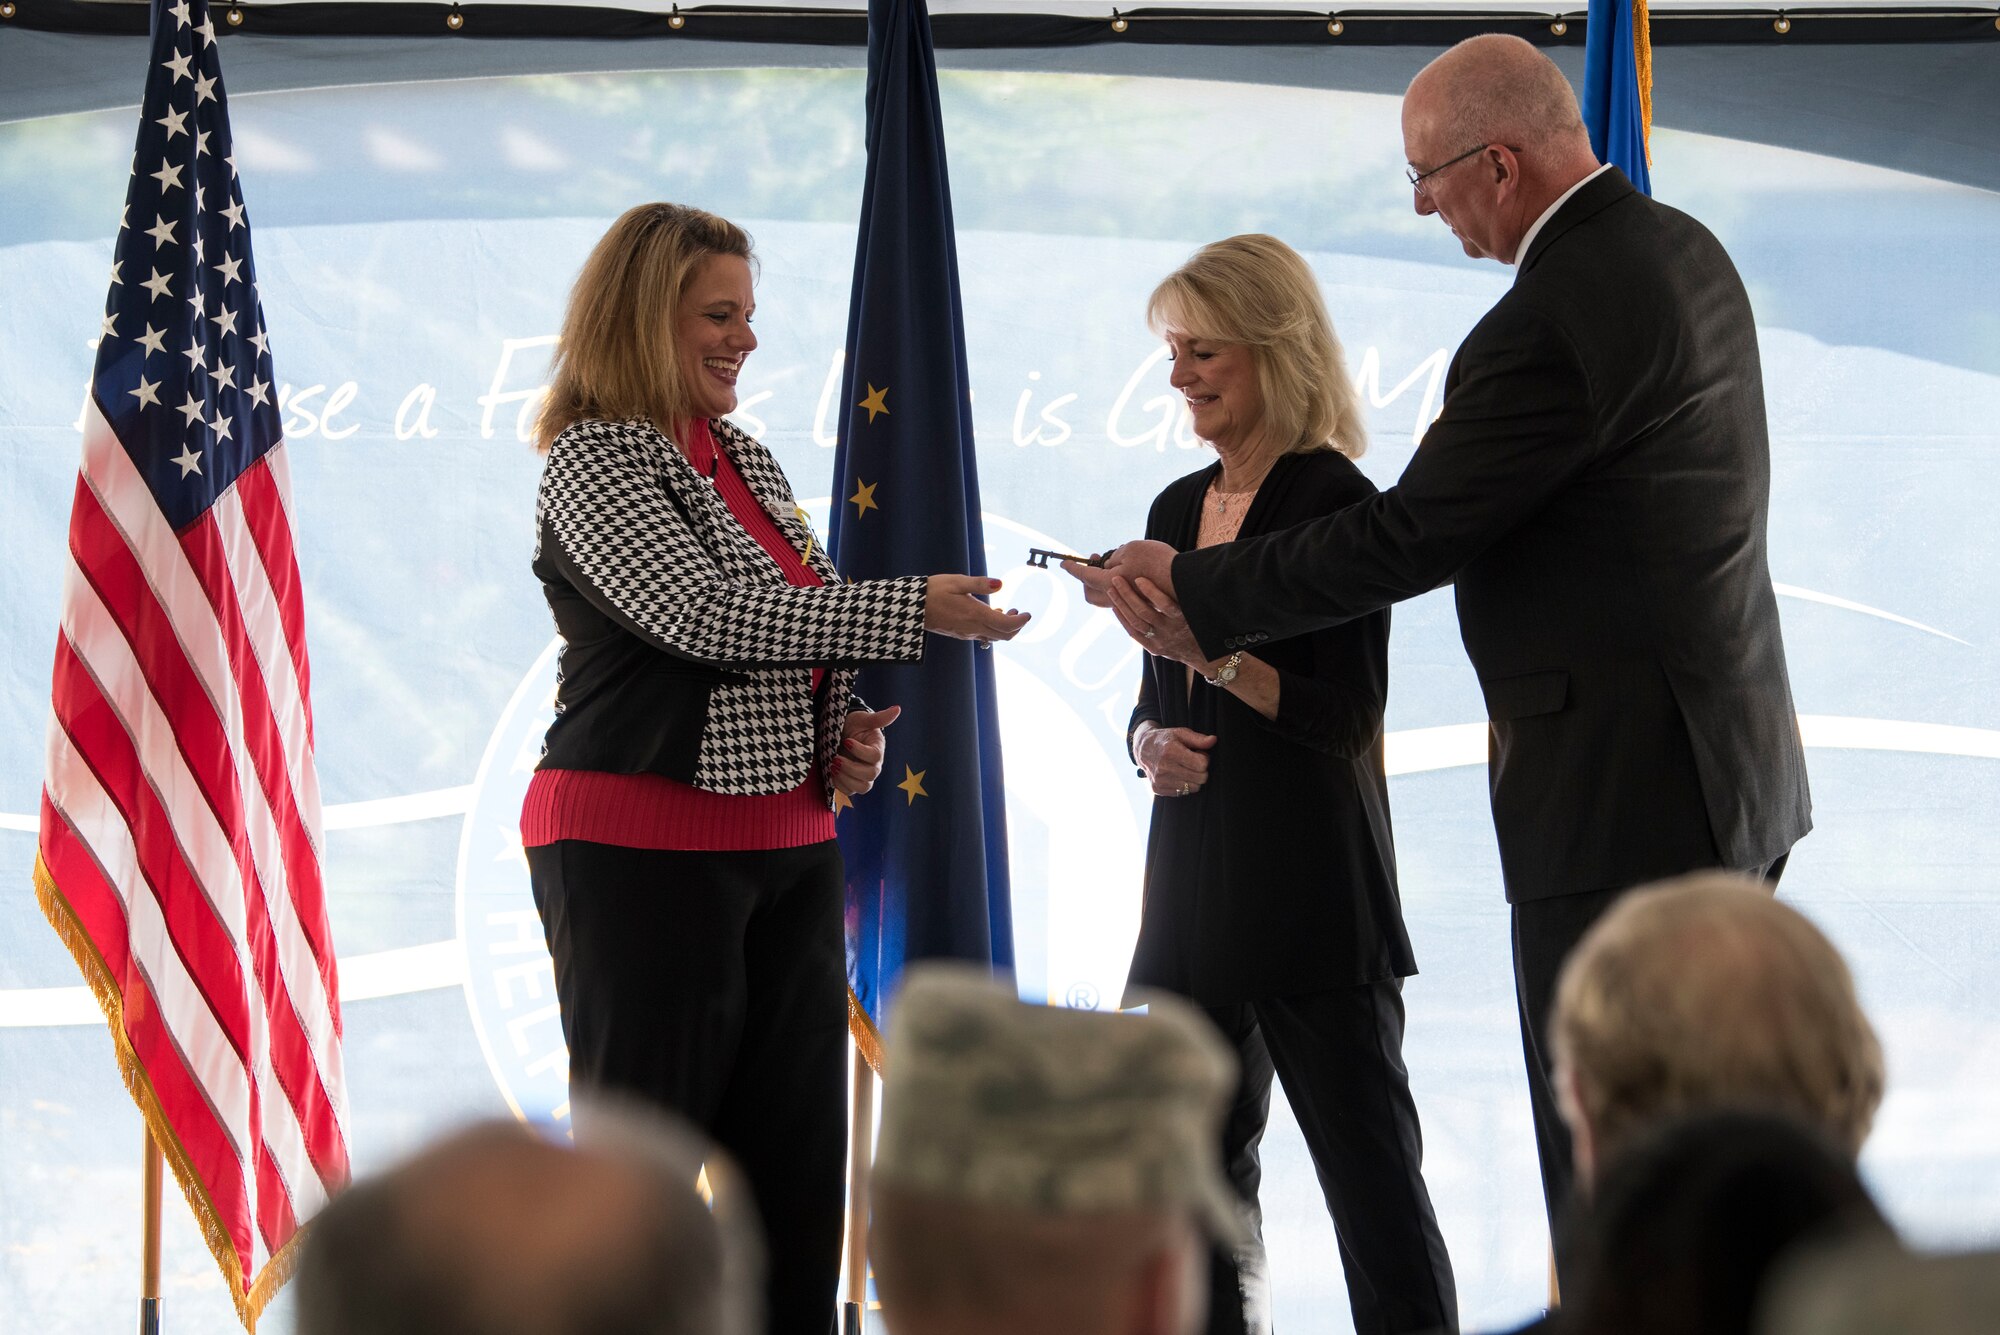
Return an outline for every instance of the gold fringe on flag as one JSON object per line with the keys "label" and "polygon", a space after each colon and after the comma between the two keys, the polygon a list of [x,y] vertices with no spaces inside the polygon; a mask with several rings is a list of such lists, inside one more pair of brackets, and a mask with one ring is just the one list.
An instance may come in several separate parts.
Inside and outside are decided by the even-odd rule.
{"label": "gold fringe on flag", "polygon": [[1652,100],[1652,68],[1648,0],[1633,0],[1633,47],[1637,87],[1642,119],[1642,135],[1648,167],[1652,166],[1650,139],[1653,115]]}
{"label": "gold fringe on flag", "polygon": [[879,1032],[850,986],[848,990],[848,1014],[850,1030],[858,1049],[869,1066],[879,1078],[883,1072],[883,1045]]}
{"label": "gold fringe on flag", "polygon": [[292,1277],[308,1227],[304,1223],[267,1263],[247,1292],[234,1243],[159,1104],[158,1098],[125,1030],[122,993],[102,957],[38,854],[32,871],[37,900],[47,920],[71,954],[105,1016],[114,1044],[119,1072],[163,1158],[169,1164],[228,1287],[241,1323],[253,1335],[259,1318],[269,1299]]}

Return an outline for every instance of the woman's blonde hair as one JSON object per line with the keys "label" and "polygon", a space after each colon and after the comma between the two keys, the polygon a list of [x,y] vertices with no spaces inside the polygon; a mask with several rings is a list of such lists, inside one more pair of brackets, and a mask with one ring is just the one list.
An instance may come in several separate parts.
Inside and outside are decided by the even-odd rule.
{"label": "woman's blonde hair", "polygon": [[1244,234],[1205,245],[1156,287],[1146,308],[1149,327],[1163,335],[1171,330],[1187,337],[1246,346],[1252,350],[1272,439],[1284,453],[1331,449],[1357,459],[1367,448],[1357,395],[1315,277],[1303,258],[1284,242],[1265,234]]}
{"label": "woman's blonde hair", "polygon": [[545,453],[561,430],[578,421],[646,418],[663,429],[689,415],[691,397],[680,367],[675,335],[678,306],[702,261],[716,254],[753,260],[752,238],[734,223],[702,210],[668,202],[636,206],[619,217],[591,251],[574,285],[551,369],[551,383],[537,421],[536,446]]}

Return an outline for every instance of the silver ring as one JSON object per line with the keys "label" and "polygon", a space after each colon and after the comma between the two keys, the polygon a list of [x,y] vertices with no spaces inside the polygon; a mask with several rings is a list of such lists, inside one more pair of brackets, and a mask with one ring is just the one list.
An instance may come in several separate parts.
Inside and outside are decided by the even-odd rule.
{"label": "silver ring", "polygon": [[1188,795],[1192,792],[1192,786],[1184,782],[1178,788],[1177,795],[1184,797]]}
{"label": "silver ring", "polygon": [[1151,639],[1157,637],[1157,630],[1153,628],[1149,627],[1141,631],[1143,638]]}

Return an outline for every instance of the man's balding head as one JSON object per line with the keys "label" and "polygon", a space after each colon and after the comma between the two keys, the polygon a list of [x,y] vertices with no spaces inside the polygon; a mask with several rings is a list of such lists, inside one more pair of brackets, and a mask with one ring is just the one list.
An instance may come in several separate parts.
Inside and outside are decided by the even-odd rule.
{"label": "man's balding head", "polygon": [[1590,149],[1575,91],[1555,63],[1527,41],[1510,35],[1489,34],[1465,40],[1438,57],[1417,75],[1406,94],[1405,107],[1434,120],[1434,128],[1462,148],[1483,142],[1503,142],[1542,152],[1552,147],[1567,155]]}
{"label": "man's balding head", "polygon": [[632,1139],[577,1149],[548,1142],[516,1123],[481,1124],[438,1144],[395,1170],[349,1189],[312,1224],[298,1281],[299,1335],[621,1335],[749,1335],[752,1315],[743,1306],[741,1265],[727,1254],[724,1234],[693,1188],[700,1155],[657,1154]]}
{"label": "man's balding head", "polygon": [[1415,201],[1419,214],[1438,213],[1471,255],[1513,263],[1521,240],[1547,207],[1597,166],[1571,85],[1553,61],[1522,38],[1492,33],[1461,42],[1427,65],[1410,84],[1403,103],[1402,122],[1406,155],[1414,171],[1429,174]]}
{"label": "man's balding head", "polygon": [[1851,975],[1836,949],[1808,919],[1775,899],[1762,881],[1720,872],[1696,874],[1629,893],[1589,930],[1563,969],[1551,1022],[1559,1082],[1583,1177],[1640,1131],[1667,1116],[1723,1107],[1763,1109],[1798,1117],[1853,1154],[1859,1152],[1884,1089],[1880,1044],[1859,1004]]}

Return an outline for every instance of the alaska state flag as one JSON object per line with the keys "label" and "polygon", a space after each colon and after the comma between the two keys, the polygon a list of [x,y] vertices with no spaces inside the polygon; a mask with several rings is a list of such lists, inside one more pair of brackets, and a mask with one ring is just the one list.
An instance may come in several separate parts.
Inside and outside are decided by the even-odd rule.
{"label": "alaska state flag", "polygon": [[[867,162],[850,309],[830,535],[834,559],[847,579],[986,571],[958,273],[931,30],[923,0],[869,0]],[[879,1035],[906,964],[926,958],[968,959],[1011,974],[1013,951],[1003,783],[992,652],[933,635],[921,664],[872,665],[862,670],[858,690],[873,709],[899,704],[904,712],[889,729],[886,765],[874,790],[839,812],[837,830],[847,869],[846,932],[853,1029],[864,1052],[879,1070]]]}
{"label": "alaska state flag", "polygon": [[1651,196],[1648,144],[1651,116],[1651,57],[1647,0],[1589,0],[1586,34],[1586,57],[1582,111],[1594,150],[1600,161],[1617,165],[1639,190]]}

